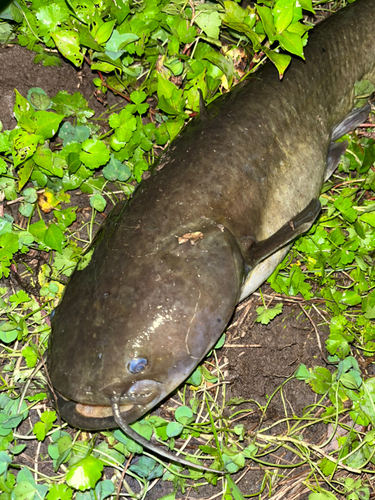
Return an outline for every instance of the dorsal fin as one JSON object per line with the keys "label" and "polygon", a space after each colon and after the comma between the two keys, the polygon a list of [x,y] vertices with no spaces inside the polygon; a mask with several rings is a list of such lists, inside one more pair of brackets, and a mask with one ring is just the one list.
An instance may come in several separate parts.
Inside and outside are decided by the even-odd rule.
{"label": "dorsal fin", "polygon": [[199,98],[200,119],[201,122],[207,121],[209,118],[208,112],[205,103],[203,96],[203,94],[200,88],[198,88]]}

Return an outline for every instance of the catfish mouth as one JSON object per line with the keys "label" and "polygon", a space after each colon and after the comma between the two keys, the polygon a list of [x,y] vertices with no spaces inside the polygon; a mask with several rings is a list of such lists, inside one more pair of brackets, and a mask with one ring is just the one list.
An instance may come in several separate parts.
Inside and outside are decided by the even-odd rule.
{"label": "catfish mouth", "polygon": [[[55,402],[62,418],[67,421],[69,425],[86,430],[98,430],[118,427],[114,418],[111,403],[111,398],[114,393],[119,392],[119,386],[107,388],[108,398],[108,405],[103,405],[92,403],[84,403],[67,398],[61,393],[55,389],[52,398]],[[135,421],[159,402],[163,395],[162,384],[158,382],[150,380],[142,380],[134,383],[130,388],[128,392],[122,393],[119,406],[122,418],[128,423]]]}

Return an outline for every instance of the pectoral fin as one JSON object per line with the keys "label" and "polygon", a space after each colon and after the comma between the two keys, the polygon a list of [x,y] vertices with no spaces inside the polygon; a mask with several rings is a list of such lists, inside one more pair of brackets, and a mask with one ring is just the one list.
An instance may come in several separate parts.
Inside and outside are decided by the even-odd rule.
{"label": "pectoral fin", "polygon": [[331,138],[332,142],[334,142],[341,137],[347,133],[351,131],[363,123],[367,118],[371,110],[371,105],[372,104],[368,103],[361,108],[357,108],[353,110],[347,115],[343,121],[334,127]]}
{"label": "pectoral fin", "polygon": [[327,181],[336,169],[342,155],[344,155],[348,144],[347,141],[336,143],[335,141],[347,133],[351,131],[363,123],[368,116],[371,110],[371,104],[369,102],[361,108],[356,108],[349,113],[342,122],[335,126],[332,132],[331,143],[328,152],[327,159],[327,163],[324,180]]}
{"label": "pectoral fin", "polygon": [[331,143],[328,153],[326,169],[324,179],[324,183],[328,180],[336,169],[340,161],[341,156],[345,154],[346,149],[348,145],[348,141],[342,141],[344,142]]}
{"label": "pectoral fin", "polygon": [[292,242],[296,237],[309,230],[319,213],[321,208],[321,205],[319,199],[313,199],[308,206],[282,227],[274,234],[265,240],[256,243],[251,246],[248,265],[252,268],[278,250]]}

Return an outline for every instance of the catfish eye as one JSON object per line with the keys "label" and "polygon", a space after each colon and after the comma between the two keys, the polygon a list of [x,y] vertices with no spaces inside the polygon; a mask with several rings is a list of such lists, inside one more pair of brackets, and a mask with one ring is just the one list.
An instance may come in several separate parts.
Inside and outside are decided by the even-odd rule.
{"label": "catfish eye", "polygon": [[133,373],[134,374],[140,373],[146,366],[147,364],[147,360],[144,358],[135,358],[129,363],[128,368],[129,372]]}

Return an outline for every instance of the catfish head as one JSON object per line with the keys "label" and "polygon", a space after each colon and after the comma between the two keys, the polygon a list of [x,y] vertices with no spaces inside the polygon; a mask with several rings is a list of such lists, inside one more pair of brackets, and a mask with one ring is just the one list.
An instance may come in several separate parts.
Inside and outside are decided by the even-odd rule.
{"label": "catfish head", "polygon": [[244,273],[244,265],[241,253],[232,234],[221,225],[207,220],[182,226],[163,234],[151,225],[140,226],[130,217],[123,220],[123,207],[120,203],[115,208],[84,259],[74,272],[62,299],[53,316],[48,358],[48,370],[62,418],[75,427],[90,430],[118,427],[119,423],[113,414],[113,407],[118,410],[121,420],[128,424],[141,417],[180,385],[215,344],[229,321],[239,297]]}

